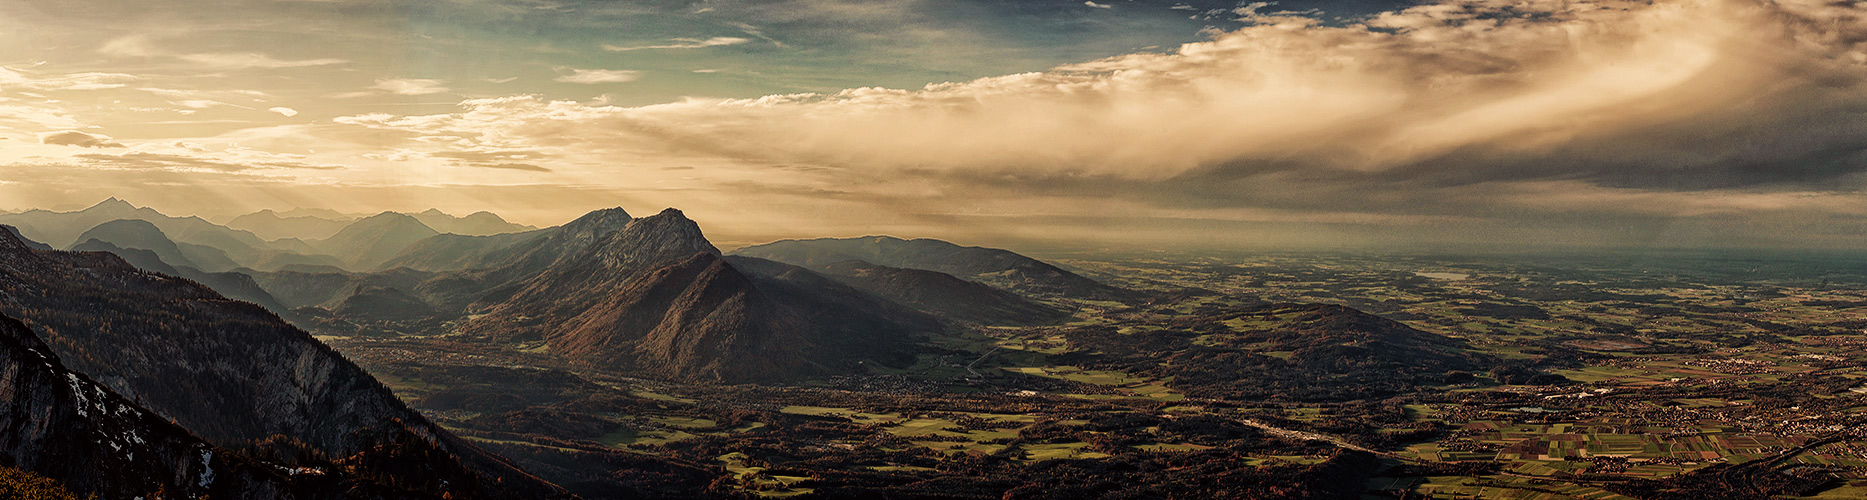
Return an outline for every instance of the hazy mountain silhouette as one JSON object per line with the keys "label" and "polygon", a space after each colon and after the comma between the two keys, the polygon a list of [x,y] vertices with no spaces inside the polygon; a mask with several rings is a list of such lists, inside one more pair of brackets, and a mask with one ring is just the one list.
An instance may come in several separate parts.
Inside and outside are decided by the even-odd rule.
{"label": "hazy mountain silhouette", "polygon": [[455,234],[442,234],[422,240],[408,247],[395,257],[381,265],[381,269],[404,267],[420,270],[440,272],[470,269],[493,265],[485,260],[495,252],[550,235],[551,230],[533,230],[524,232],[482,236],[466,236]]}
{"label": "hazy mountain silhouette", "polygon": [[857,260],[826,265],[818,271],[836,280],[861,290],[940,317],[969,322],[994,325],[1021,325],[1050,323],[1066,318],[1068,314],[1059,309],[1029,300],[1019,295],[937,271],[897,268],[877,265]]}
{"label": "hazy mountain silhouette", "polygon": [[408,214],[439,232],[468,236],[484,236],[535,230],[535,227],[511,223],[491,212],[479,211],[460,218],[434,209],[430,209],[419,213]]}
{"label": "hazy mountain silhouette", "polygon": [[859,238],[835,239],[786,240],[739,249],[733,254],[767,259],[820,270],[852,260],[888,267],[936,271],[1024,293],[1082,299],[1130,301],[1142,297],[1138,293],[1113,287],[1008,250],[962,246],[939,240],[925,239],[906,240],[887,236],[871,236]]}
{"label": "hazy mountain silhouette", "polygon": [[251,302],[277,314],[286,315],[289,308],[277,300],[250,276],[239,272],[208,272],[184,265],[172,266],[152,250],[124,248],[99,240],[91,239],[72,247],[72,251],[95,252],[106,252],[115,254],[139,269],[184,278],[198,282],[231,299]]}
{"label": "hazy mountain silhouette", "polygon": [[[214,224],[198,217],[172,217],[149,208],[138,207],[114,197],[83,210],[72,212],[55,212],[44,210],[31,210],[16,214],[0,215],[0,224],[16,225],[23,236],[59,248],[67,248],[80,242],[83,234],[99,225],[118,220],[141,220],[154,225],[172,241],[180,245],[196,245],[214,248],[239,265],[251,266],[268,250],[273,248],[269,243],[252,233]],[[213,267],[217,263],[197,262],[196,264]]]}
{"label": "hazy mountain silhouette", "polygon": [[78,241],[97,240],[123,248],[143,249],[153,252],[167,264],[180,267],[191,267],[205,271],[219,272],[241,267],[222,252],[211,247],[177,244],[153,224],[143,220],[117,220],[98,225],[80,235]]}
{"label": "hazy mountain silhouette", "polygon": [[345,217],[326,217],[306,215],[298,216],[286,216],[268,209],[234,218],[226,223],[227,227],[249,231],[267,240],[293,239],[310,240],[319,240],[329,238],[351,223],[354,219]]}
{"label": "hazy mountain silhouette", "polygon": [[415,243],[440,233],[410,216],[392,212],[384,213],[355,221],[329,238],[317,241],[312,244],[327,254],[338,257],[352,269],[361,270],[374,269]]}

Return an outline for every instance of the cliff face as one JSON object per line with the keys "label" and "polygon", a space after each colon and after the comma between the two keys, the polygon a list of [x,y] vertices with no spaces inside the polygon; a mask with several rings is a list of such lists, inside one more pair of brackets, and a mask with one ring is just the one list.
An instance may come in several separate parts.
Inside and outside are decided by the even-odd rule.
{"label": "cliff face", "polygon": [[66,368],[54,353],[18,321],[0,315],[0,458],[7,465],[54,478],[76,493],[104,498],[344,498],[350,488],[356,498],[417,498],[383,491],[368,493],[331,468],[291,468],[254,461],[209,444],[86,377]]}
{"label": "cliff face", "polygon": [[193,281],[140,271],[114,255],[103,253],[34,251],[8,234],[0,234],[0,313],[24,319],[73,371],[82,373],[215,444],[236,449],[281,435],[328,456],[396,471],[407,468],[418,472],[396,474],[399,488],[437,493],[445,491],[482,497],[537,498],[556,494],[559,490],[458,439],[411,410],[371,376],[308,335],[254,304],[229,300]]}

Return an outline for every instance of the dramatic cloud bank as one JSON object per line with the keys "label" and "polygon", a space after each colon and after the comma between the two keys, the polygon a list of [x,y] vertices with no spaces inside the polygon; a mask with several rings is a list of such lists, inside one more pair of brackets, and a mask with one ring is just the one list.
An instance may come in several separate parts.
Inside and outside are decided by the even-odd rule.
{"label": "dramatic cloud bank", "polygon": [[1819,181],[1861,169],[1857,148],[1867,124],[1847,110],[1867,104],[1861,84],[1867,21],[1856,8],[1815,1],[1692,0],[1676,2],[1452,2],[1419,6],[1344,27],[1325,27],[1302,17],[1239,12],[1259,23],[1163,54],[1138,54],[1030,73],[904,90],[859,87],[833,94],[777,95],[754,99],[694,99],[665,105],[619,108],[519,97],[467,101],[462,114],[353,118],[350,123],[516,144],[620,144],[749,159],[869,168],[1077,172],[1156,180],[1206,171],[1380,174],[1453,183],[1534,179],[1586,180],[1606,185],[1646,187],[1725,187],[1787,181]]}
{"label": "dramatic cloud bank", "polygon": [[[0,68],[0,137],[23,164],[10,180],[77,185],[137,172],[139,185],[262,183],[280,201],[344,196],[355,204],[386,203],[358,193],[422,190],[429,201],[474,185],[479,199],[521,206],[541,225],[623,199],[681,207],[710,221],[710,232],[754,242],[761,238],[889,232],[910,235],[1167,245],[1255,243],[1524,242],[1858,247],[1867,243],[1867,90],[1867,10],[1850,3],[1809,0],[1527,1],[1447,0],[1382,13],[1282,12],[1273,4],[1164,6],[1096,1],[1037,12],[1004,26],[940,21],[1004,18],[1007,3],[898,1],[759,4],[758,11],[626,36],[606,27],[644,14],[582,2],[536,33],[567,33],[556,39],[459,36],[436,46],[393,22],[382,32],[422,45],[420,61],[379,60],[373,36],[345,51],[302,45],[191,44],[185,36],[112,34],[89,53],[160,68],[181,62],[250,76],[251,88],[219,89],[122,65]],[[969,50],[968,41],[1055,37],[1092,23],[1117,22],[1124,33],[1188,16],[1215,25],[1197,42],[1096,59],[1153,44],[1135,43],[1018,65],[1018,50]],[[987,54],[1013,70],[898,73],[899,68],[974,68],[963,54]],[[847,87],[848,82],[924,82],[946,76],[962,80],[907,88]],[[85,137],[46,133],[93,134],[126,150],[85,149]],[[188,139],[204,150],[148,150],[169,139]],[[502,51],[510,64],[480,66],[480,56]],[[1186,34],[1198,28],[1162,23],[1155,29]],[[76,196],[41,190],[32,194],[57,201]],[[882,42],[917,39],[914,51]]]}

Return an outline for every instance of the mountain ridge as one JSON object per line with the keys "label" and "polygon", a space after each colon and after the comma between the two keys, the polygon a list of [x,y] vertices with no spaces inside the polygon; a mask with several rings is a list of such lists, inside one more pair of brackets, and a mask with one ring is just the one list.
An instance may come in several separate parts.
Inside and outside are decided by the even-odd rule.
{"label": "mountain ridge", "polygon": [[1025,294],[1089,300],[1108,300],[1126,302],[1143,300],[1143,294],[1107,285],[1045,262],[1002,249],[960,245],[936,239],[905,239],[889,236],[867,236],[858,238],[825,238],[784,240],[736,249],[733,254],[767,259],[820,270],[832,265],[853,260],[886,267],[935,271]]}

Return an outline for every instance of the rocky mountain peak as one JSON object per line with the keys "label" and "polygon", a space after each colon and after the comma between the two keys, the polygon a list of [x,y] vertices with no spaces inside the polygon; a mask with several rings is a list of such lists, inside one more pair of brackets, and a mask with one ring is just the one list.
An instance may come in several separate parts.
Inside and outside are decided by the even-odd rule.
{"label": "rocky mountain peak", "polygon": [[707,240],[697,223],[687,218],[678,210],[669,208],[653,216],[637,219],[628,224],[624,229],[603,240],[598,246],[608,260],[631,264],[645,264],[683,259],[701,253],[718,256],[722,253]]}
{"label": "rocky mountain peak", "polygon": [[619,207],[592,211],[563,226],[557,244],[561,247],[577,249],[585,248],[621,230],[633,222],[634,218],[623,209]]}

